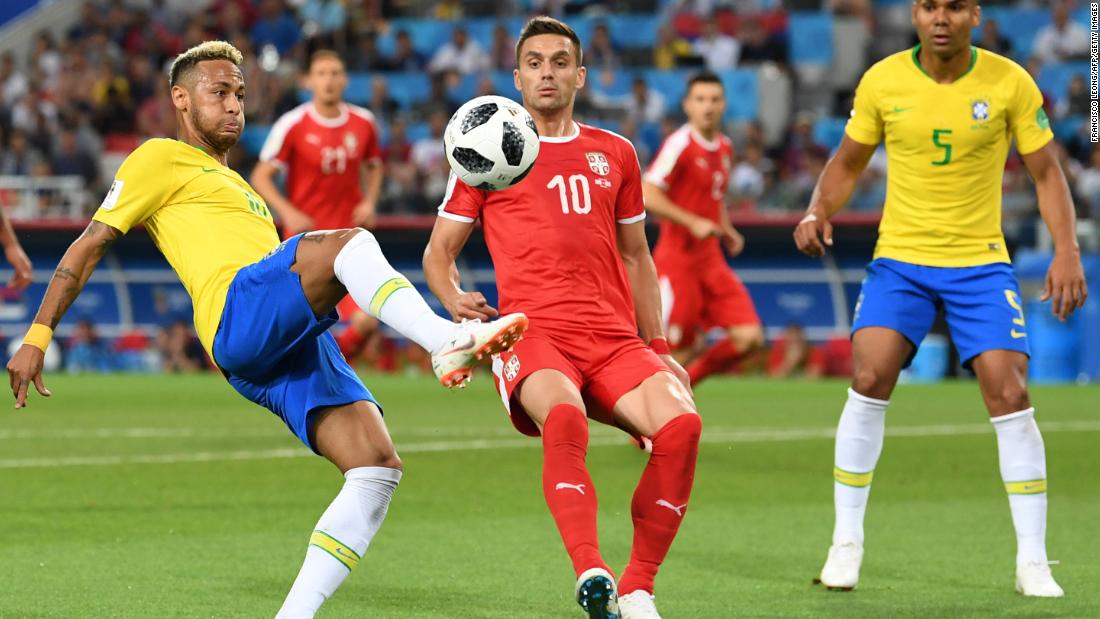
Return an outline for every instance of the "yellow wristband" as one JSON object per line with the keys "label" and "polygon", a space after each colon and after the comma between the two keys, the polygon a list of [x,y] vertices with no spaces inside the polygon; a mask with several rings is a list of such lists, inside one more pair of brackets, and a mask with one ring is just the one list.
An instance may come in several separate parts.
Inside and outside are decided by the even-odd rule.
{"label": "yellow wristband", "polygon": [[24,344],[32,346],[46,352],[53,335],[53,329],[45,325],[38,323],[33,323],[26,334],[23,340]]}

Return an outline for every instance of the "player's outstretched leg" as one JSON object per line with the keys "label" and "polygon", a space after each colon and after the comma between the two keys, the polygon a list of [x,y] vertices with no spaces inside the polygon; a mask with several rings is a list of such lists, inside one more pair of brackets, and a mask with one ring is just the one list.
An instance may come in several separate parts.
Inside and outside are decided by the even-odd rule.
{"label": "player's outstretched leg", "polygon": [[712,375],[729,371],[738,361],[760,349],[764,343],[764,336],[762,327],[758,324],[731,327],[727,336],[717,342],[686,366],[692,386]]}
{"label": "player's outstretched leg", "polygon": [[402,476],[401,465],[377,408],[372,404],[361,401],[315,413],[314,446],[344,472],[345,482],[339,493],[319,519],[310,537],[305,559],[298,575],[276,619],[310,619],[356,567],[383,521],[393,494]]}
{"label": "player's outstretched leg", "polygon": [[[306,282],[306,271],[297,269],[303,276],[303,289],[319,298],[331,295],[336,298],[315,305],[334,306],[346,290],[360,307],[431,353],[435,372],[443,385],[449,387],[462,387],[468,382],[473,368],[479,359],[510,349],[526,329],[528,322],[523,314],[507,315],[489,323],[471,321],[458,325],[436,314],[412,284],[389,264],[374,236],[361,228],[348,230],[306,234],[299,246],[297,259],[323,266]],[[310,248],[308,241],[314,241],[318,245],[328,245],[324,249]],[[332,276],[343,286],[333,286]]]}
{"label": "player's outstretched leg", "polygon": [[1064,597],[1064,592],[1053,578],[1048,562],[1045,538],[1047,514],[1047,488],[1045,446],[1031,407],[1026,387],[1027,357],[1022,353],[1004,350],[991,350],[978,355],[973,362],[997,438],[1000,470],[1009,500],[1012,518],[1017,538],[1016,590],[1026,596],[1045,597]]}

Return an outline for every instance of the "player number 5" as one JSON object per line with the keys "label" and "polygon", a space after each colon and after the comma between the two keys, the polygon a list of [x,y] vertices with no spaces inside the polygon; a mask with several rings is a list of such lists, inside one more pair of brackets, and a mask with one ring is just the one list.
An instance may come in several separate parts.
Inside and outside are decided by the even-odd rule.
{"label": "player number 5", "polygon": [[567,199],[566,182],[564,175],[558,174],[547,185],[548,189],[558,189],[561,207],[563,214],[570,214],[570,205],[573,212],[583,215],[589,213],[592,207],[590,189],[588,178],[582,174],[576,174],[569,176],[568,181],[570,192],[571,202]]}
{"label": "player number 5", "polygon": [[941,129],[934,129],[932,133],[932,139],[933,143],[936,147],[944,149],[944,154],[942,160],[930,162],[935,166],[942,166],[950,163],[952,156],[952,145],[941,140],[942,136],[950,136],[953,130]]}

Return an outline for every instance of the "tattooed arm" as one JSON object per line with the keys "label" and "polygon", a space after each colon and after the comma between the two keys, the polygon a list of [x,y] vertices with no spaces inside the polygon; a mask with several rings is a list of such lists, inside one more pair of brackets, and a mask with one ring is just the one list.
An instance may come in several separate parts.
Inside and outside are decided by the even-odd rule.
{"label": "tattooed arm", "polygon": [[[78,239],[68,249],[59,263],[49,283],[34,322],[43,325],[51,330],[55,328],[65,313],[80,293],[100,260],[114,241],[122,236],[122,232],[108,225],[93,220]],[[7,365],[11,387],[16,400],[16,409],[25,406],[29,383],[33,382],[40,395],[48,396],[49,392],[43,384],[41,374],[43,365],[44,351],[32,345],[23,344]]]}

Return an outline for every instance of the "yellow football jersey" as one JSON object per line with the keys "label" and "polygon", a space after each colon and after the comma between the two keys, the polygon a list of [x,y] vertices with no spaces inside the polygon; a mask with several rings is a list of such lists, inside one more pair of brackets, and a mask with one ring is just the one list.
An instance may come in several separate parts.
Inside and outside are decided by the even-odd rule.
{"label": "yellow football jersey", "polygon": [[144,223],[154,242],[176,272],[192,299],[196,331],[205,349],[211,353],[230,283],[240,268],[258,261],[279,244],[280,240],[265,202],[239,174],[224,166],[204,151],[180,141],[168,139],[152,139],[143,144],[128,156],[121,166],[107,195],[92,219],[126,232],[139,223]]}
{"label": "yellow football jersey", "polygon": [[1002,181],[1010,140],[1015,138],[1017,151],[1025,155],[1043,147],[1053,138],[1038,87],[1024,69],[1007,58],[972,47],[970,69],[951,84],[937,84],[922,68],[918,59],[919,47],[892,55],[869,68],[860,82],[845,133],[853,140],[871,146],[884,142],[888,157],[887,192],[875,255],[927,266],[960,267],[1009,261],[1001,227]]}

